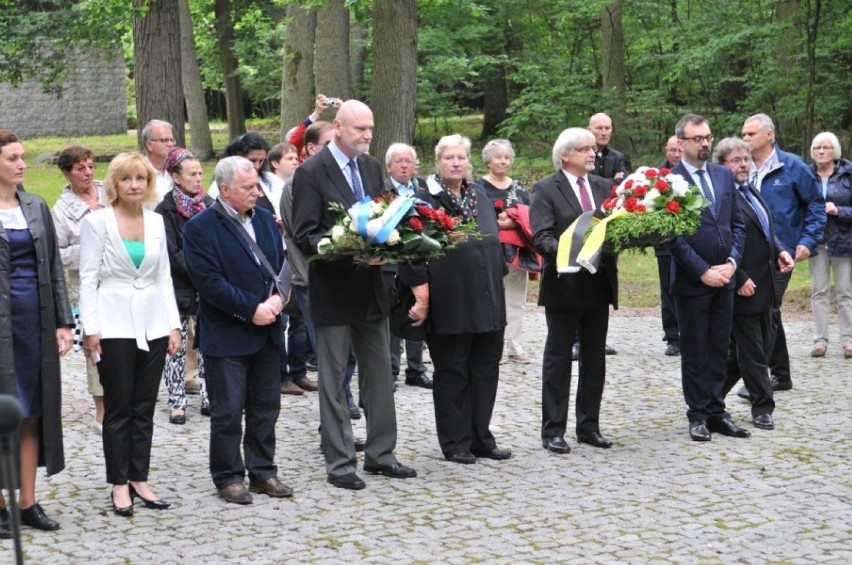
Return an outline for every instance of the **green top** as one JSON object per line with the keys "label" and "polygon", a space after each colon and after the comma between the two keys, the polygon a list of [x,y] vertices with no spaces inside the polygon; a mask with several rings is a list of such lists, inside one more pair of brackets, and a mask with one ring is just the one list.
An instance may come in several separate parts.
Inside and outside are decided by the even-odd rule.
{"label": "green top", "polygon": [[121,238],[124,245],[132,261],[137,269],[140,267],[145,255],[145,250],[144,241],[135,241]]}

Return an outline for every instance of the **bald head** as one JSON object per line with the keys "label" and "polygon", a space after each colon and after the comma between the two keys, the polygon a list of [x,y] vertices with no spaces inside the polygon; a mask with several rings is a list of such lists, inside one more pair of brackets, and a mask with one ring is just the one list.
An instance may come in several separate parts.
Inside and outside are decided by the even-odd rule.
{"label": "bald head", "polygon": [[598,149],[603,149],[608,143],[612,134],[612,120],[606,113],[597,113],[592,115],[589,121],[588,130],[594,134]]}
{"label": "bald head", "polygon": [[335,144],[348,157],[353,158],[363,153],[368,152],[374,126],[373,113],[367,105],[357,100],[347,100],[341,104],[333,123]]}
{"label": "bald head", "polygon": [[680,163],[683,153],[681,141],[677,136],[671,136],[667,141],[665,147],[666,159],[671,166],[673,167]]}

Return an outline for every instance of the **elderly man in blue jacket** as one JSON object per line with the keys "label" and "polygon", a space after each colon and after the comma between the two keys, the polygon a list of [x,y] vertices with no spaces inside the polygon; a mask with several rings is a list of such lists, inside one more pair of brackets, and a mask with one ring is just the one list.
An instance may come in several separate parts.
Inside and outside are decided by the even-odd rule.
{"label": "elderly man in blue jacket", "polygon": [[[785,250],[793,256],[796,262],[804,261],[815,252],[818,244],[822,239],[826,220],[825,203],[816,176],[800,157],[780,150],[775,140],[775,125],[767,114],[756,114],[746,119],[742,128],[742,138],[751,146],[752,158],[749,180],[750,185],[757,189],[771,211],[775,224],[777,236]],[[776,335],[769,361],[773,390],[790,390],[792,386],[789,356],[780,310],[783,296],[793,272],[776,273],[774,282],[776,297],[773,313],[773,323]],[[744,388],[737,393],[746,399],[749,395]]]}

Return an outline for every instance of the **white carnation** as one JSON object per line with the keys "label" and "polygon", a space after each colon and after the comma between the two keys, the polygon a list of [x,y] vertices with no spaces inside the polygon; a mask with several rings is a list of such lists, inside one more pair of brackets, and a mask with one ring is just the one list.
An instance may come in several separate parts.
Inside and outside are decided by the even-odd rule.
{"label": "white carnation", "polygon": [[345,230],[343,226],[339,225],[333,225],[331,232],[331,240],[336,242],[340,240],[345,234]]}
{"label": "white carnation", "polygon": [[689,191],[689,186],[688,182],[679,175],[673,175],[677,178],[670,178],[672,193],[674,197],[683,197],[687,195]]}
{"label": "white carnation", "polygon": [[395,229],[394,228],[389,235],[387,240],[387,244],[392,246],[397,244],[400,240],[400,236],[399,232]]}
{"label": "white carnation", "polygon": [[328,238],[322,238],[317,245],[317,250],[319,254],[324,254],[330,251],[333,246],[332,241]]}

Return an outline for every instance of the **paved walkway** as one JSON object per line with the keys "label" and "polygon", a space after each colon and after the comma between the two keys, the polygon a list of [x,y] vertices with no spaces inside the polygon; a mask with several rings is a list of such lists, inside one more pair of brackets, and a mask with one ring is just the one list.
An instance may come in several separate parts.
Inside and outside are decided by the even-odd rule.
{"label": "paved walkway", "polygon": [[[435,436],[430,392],[402,385],[396,395],[399,427],[398,457],[419,471],[416,480],[395,480],[362,474],[368,488],[354,493],[327,485],[316,430],[318,418],[316,396],[282,397],[277,456],[281,478],[297,490],[293,499],[277,500],[259,495],[247,508],[226,504],[217,497],[207,471],[208,421],[199,415],[199,397],[190,397],[187,426],[169,425],[164,390],[156,415],[151,481],[160,495],[174,503],[171,510],[158,512],[139,507],[133,519],[122,519],[111,514],[99,438],[91,427],[92,413],[80,354],[64,362],[66,471],[49,479],[39,476],[38,490],[44,510],[63,525],[58,533],[24,530],[25,557],[29,563],[280,563],[285,562],[566,563],[852,563],[852,493],[850,391],[851,364],[834,344],[824,359],[810,359],[810,325],[796,322],[787,328],[794,369],[794,391],[777,394],[776,431],[753,430],[745,402],[732,398],[728,405],[736,421],[754,431],[750,440],[714,436],[708,444],[690,442],[680,386],[678,358],[664,357],[657,318],[619,316],[612,317],[609,341],[620,353],[608,359],[608,380],[603,403],[602,432],[616,443],[610,451],[573,443],[570,455],[556,456],[540,448],[540,362],[529,365],[504,364],[492,428],[500,445],[515,452],[507,462],[484,461],[469,467],[443,461]],[[528,344],[539,361],[545,332],[543,313],[530,305],[526,319]],[[11,563],[12,541],[0,541],[0,562]],[[364,436],[364,419],[356,423],[358,435]]]}

